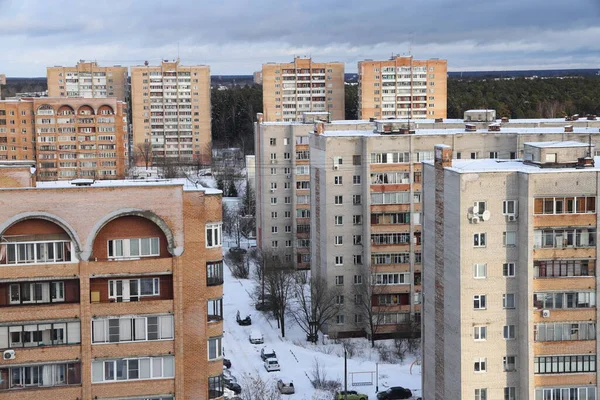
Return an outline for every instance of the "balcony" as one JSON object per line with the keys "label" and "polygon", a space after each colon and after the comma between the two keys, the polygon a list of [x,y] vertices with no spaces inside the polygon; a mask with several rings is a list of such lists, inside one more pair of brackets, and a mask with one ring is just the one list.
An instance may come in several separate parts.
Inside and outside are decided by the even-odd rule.
{"label": "balcony", "polygon": [[143,314],[157,314],[164,313],[162,314],[173,312],[173,300],[154,300],[150,301],[126,302],[102,303],[92,303],[91,308],[91,314],[95,316],[132,315]]}
{"label": "balcony", "polygon": [[115,274],[142,274],[155,273],[171,273],[173,260],[171,257],[166,257],[162,258],[151,258],[137,259],[133,258],[129,259],[120,259],[96,261],[90,263],[89,266],[92,278],[97,274],[103,276]]}

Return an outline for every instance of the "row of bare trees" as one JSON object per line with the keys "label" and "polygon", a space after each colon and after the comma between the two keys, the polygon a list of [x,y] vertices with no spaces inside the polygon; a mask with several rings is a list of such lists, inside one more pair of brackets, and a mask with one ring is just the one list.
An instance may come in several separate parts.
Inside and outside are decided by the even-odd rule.
{"label": "row of bare trees", "polygon": [[[390,312],[393,306],[380,298],[385,295],[383,285],[376,285],[372,271],[367,271],[354,282],[350,282],[352,290],[345,292],[343,286],[331,285],[321,276],[308,274],[304,271],[298,271],[292,259],[281,252],[257,250],[251,255],[256,264],[255,278],[258,282],[255,298],[257,302],[266,301],[271,312],[281,331],[281,335],[285,337],[286,316],[290,318],[306,333],[307,340],[316,343],[318,339],[318,334],[341,313],[352,309],[357,316],[354,322],[357,331],[362,331],[371,339],[371,345],[375,347],[375,340],[392,321],[386,320],[386,313]],[[399,325],[398,335],[412,338],[419,337],[420,323],[413,321],[407,321]],[[345,300],[345,293],[350,293],[353,298]]]}

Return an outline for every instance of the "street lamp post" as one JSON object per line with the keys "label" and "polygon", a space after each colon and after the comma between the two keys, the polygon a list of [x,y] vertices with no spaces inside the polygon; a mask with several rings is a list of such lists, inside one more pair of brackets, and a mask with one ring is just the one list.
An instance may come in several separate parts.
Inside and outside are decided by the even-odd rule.
{"label": "street lamp post", "polygon": [[344,400],[347,400],[347,351],[345,347],[344,350]]}

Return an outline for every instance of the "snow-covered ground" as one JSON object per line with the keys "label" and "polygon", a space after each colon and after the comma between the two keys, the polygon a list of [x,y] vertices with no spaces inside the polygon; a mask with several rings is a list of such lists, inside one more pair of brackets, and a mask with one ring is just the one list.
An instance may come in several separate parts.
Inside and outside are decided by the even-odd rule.
{"label": "snow-covered ground", "polygon": [[[292,379],[297,393],[285,397],[291,400],[309,400],[324,399],[331,400],[331,395],[313,388],[309,379],[316,359],[327,374],[327,379],[338,380],[344,385],[344,362],[342,345],[331,340],[315,345],[305,342],[305,333],[290,321],[286,323],[286,337],[282,339],[276,320],[268,319],[269,315],[255,310],[251,295],[255,285],[254,281],[234,278],[227,266],[224,270],[224,343],[225,357],[231,360],[232,366],[230,370],[244,389],[244,383],[248,377],[260,376],[264,381],[271,381],[273,385],[280,378]],[[371,349],[369,342],[365,339],[354,339],[357,355],[348,359],[348,390],[354,390],[368,395],[370,399],[376,399],[376,383],[375,371],[378,366],[378,383],[380,392],[391,386],[401,386],[411,389],[415,397],[421,395],[421,368],[416,364],[411,367],[415,357],[407,356],[402,364],[379,363],[379,355],[376,349]],[[259,351],[264,347],[272,348],[276,352],[281,368],[279,372],[266,372]],[[249,331],[259,329],[264,336],[264,345],[252,345],[248,339]],[[239,326],[236,322],[236,313],[238,309],[242,318],[249,314],[252,318],[252,326]],[[373,379],[372,386],[352,386],[352,372],[365,372],[365,374],[354,375],[355,379],[363,381]]]}

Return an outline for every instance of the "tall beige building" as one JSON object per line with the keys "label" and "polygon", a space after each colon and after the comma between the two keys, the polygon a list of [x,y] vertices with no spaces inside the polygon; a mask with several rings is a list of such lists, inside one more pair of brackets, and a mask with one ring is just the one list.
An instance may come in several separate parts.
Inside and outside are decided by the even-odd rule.
{"label": "tall beige building", "polygon": [[68,67],[56,66],[47,68],[48,97],[73,97],[96,98],[108,98],[113,97],[122,101],[126,101],[128,93],[128,68],[117,65],[110,67],[101,67],[95,62],[91,62],[79,61],[75,67]]}
{"label": "tall beige building", "polygon": [[136,162],[143,165],[147,152],[155,162],[166,158],[190,163],[195,162],[208,163],[211,159],[211,137],[210,70],[208,66],[183,66],[178,61],[163,61],[160,66],[151,66],[147,65],[131,67],[131,84],[133,139],[132,153],[137,157]]}
{"label": "tall beige building", "polygon": [[296,57],[293,62],[277,64],[273,63],[263,64],[262,71],[263,99],[263,108],[264,120],[268,122],[286,122],[301,121],[304,112],[328,112],[333,120],[343,120],[345,115],[344,70],[344,64],[339,62],[317,63],[313,62],[311,58],[304,58]]}
{"label": "tall beige building", "polygon": [[375,61],[367,60],[358,63],[359,85],[359,118],[365,119],[374,118],[435,119],[447,117],[447,61],[438,59],[422,60],[416,60],[411,57],[402,57],[398,56],[385,61]]}
{"label": "tall beige building", "polygon": [[440,142],[454,147],[456,158],[469,159],[491,158],[514,159],[522,157],[523,143],[544,140],[573,140],[586,143],[591,135],[593,143],[600,143],[599,122],[583,120],[566,123],[564,119],[550,119],[479,122],[468,112],[468,124],[461,120],[412,120],[409,128],[405,120],[347,121],[328,121],[327,115],[307,113],[303,122],[282,123],[261,121],[260,114],[255,137],[256,160],[257,231],[258,247],[285,251],[300,269],[312,268],[313,272],[324,275],[331,285],[342,286],[345,293],[342,314],[327,327],[329,335],[348,336],[365,330],[365,323],[358,321],[353,301],[355,275],[379,274],[382,284],[375,289],[381,296],[374,304],[382,315],[376,336],[382,337],[399,329],[410,328],[421,316],[420,301],[422,260],[421,237],[421,161],[433,159],[433,146]]}
{"label": "tall beige building", "polygon": [[591,157],[593,144],[568,141],[524,143],[524,161],[455,160],[450,146],[435,146],[435,161],[423,164],[424,205],[424,259],[423,396],[428,399],[596,400],[598,387],[596,323],[598,319],[597,298],[597,237],[600,170],[596,164],[600,159]]}

